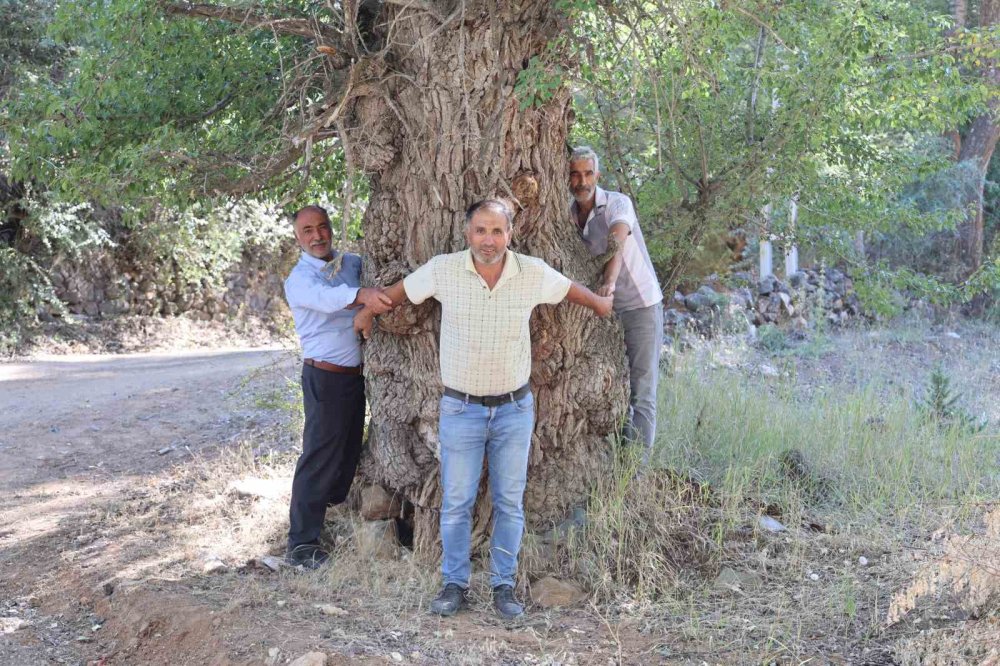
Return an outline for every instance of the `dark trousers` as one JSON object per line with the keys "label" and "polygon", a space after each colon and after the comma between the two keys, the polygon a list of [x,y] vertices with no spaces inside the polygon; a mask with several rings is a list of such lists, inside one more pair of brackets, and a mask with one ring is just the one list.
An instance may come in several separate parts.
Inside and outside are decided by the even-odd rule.
{"label": "dark trousers", "polygon": [[354,477],[361,451],[365,410],[364,378],[360,375],[339,374],[303,365],[302,380],[305,420],[303,435],[303,451],[298,461],[293,479],[288,540],[289,550],[299,545],[319,543],[327,506],[342,503],[346,498]]}

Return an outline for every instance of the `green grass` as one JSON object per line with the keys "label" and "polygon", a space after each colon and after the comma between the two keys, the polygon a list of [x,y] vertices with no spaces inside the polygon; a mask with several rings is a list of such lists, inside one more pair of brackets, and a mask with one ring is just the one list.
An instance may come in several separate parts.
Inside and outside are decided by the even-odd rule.
{"label": "green grass", "polygon": [[[765,502],[776,502],[792,514],[813,510],[835,513],[846,520],[883,517],[906,519],[933,505],[947,504],[963,507],[1000,496],[998,465],[999,438],[994,430],[975,434],[959,427],[943,428],[920,417],[909,394],[885,398],[873,385],[852,390],[814,394],[800,400],[791,379],[762,383],[760,379],[743,377],[727,370],[698,368],[693,360],[680,357],[672,375],[664,378],[660,398],[657,465],[675,470],[694,473],[709,481],[730,508],[749,497],[759,497]],[[780,457],[789,450],[799,451],[817,475],[829,481],[821,498],[781,473]]]}

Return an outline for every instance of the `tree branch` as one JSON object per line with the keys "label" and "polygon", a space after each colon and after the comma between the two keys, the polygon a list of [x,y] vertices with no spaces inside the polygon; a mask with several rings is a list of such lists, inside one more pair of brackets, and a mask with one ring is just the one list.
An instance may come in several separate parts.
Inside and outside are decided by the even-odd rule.
{"label": "tree branch", "polygon": [[182,16],[195,19],[220,20],[255,29],[269,30],[280,35],[293,35],[316,41],[321,46],[332,47],[333,53],[328,49],[321,51],[329,56],[335,67],[342,68],[350,65],[350,58],[346,55],[343,35],[336,29],[313,18],[303,16],[291,17],[278,17],[265,15],[248,8],[229,7],[212,4],[187,2],[170,2],[161,0],[161,7],[167,16]]}

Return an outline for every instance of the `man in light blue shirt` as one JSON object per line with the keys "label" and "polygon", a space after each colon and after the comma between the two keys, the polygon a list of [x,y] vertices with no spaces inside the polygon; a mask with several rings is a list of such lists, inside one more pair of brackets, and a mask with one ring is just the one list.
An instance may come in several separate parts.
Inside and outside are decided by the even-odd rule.
{"label": "man in light blue shirt", "polygon": [[365,406],[361,347],[353,328],[353,310],[364,305],[376,312],[385,312],[392,301],[377,289],[361,287],[361,258],[357,255],[333,251],[331,224],[326,211],[318,206],[307,206],[294,215],[295,238],[302,251],[300,259],[285,281],[285,293],[303,349],[302,385],[305,418],[302,451],[293,478],[287,555],[294,564],[316,569],[329,557],[319,544],[326,508],[344,501],[352,483],[361,451]]}

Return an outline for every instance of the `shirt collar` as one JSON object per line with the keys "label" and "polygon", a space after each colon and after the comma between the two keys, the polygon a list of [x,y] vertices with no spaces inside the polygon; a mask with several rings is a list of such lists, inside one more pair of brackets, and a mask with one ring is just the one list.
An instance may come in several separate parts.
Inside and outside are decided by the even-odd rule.
{"label": "shirt collar", "polygon": [[[305,264],[318,270],[321,270],[330,262],[325,260],[319,259],[312,256],[301,250],[300,255],[300,262]],[[336,259],[338,255],[337,250],[332,250],[332,257],[331,261]]]}
{"label": "shirt collar", "polygon": [[607,204],[608,199],[607,192],[600,187],[596,187],[595,198],[595,209],[605,207]]}
{"label": "shirt collar", "polygon": [[[520,273],[521,269],[520,264],[515,255],[509,248],[505,251],[504,266],[497,284],[498,285],[515,276]],[[465,250],[465,268],[478,276],[478,271],[476,271],[471,249]]]}

